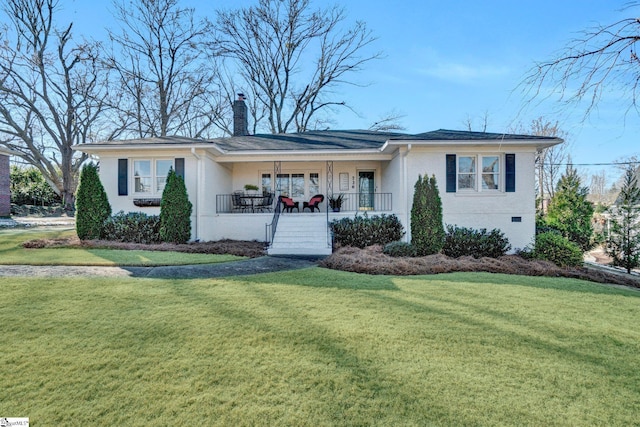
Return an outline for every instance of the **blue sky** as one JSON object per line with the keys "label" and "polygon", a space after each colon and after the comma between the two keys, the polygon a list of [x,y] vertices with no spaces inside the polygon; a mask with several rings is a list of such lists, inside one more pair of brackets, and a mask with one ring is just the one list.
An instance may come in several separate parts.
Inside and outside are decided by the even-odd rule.
{"label": "blue sky", "polygon": [[[597,24],[607,24],[638,11],[620,11],[626,1],[554,0],[503,0],[467,1],[401,0],[393,2],[378,0],[350,0],[341,2],[350,20],[364,20],[377,38],[372,49],[384,52],[384,58],[368,64],[363,72],[351,78],[361,86],[340,87],[340,93],[357,113],[341,112],[336,119],[335,128],[348,129],[365,128],[391,110],[405,116],[400,120],[410,134],[438,129],[465,129],[468,118],[479,131],[486,114],[489,132],[506,132],[519,124],[528,125],[533,119],[541,116],[550,121],[559,121],[560,128],[567,132],[574,163],[606,163],[640,153],[640,146],[635,137],[640,129],[638,115],[634,112],[626,113],[627,103],[614,97],[603,101],[596,112],[584,121],[582,109],[562,110],[557,102],[547,101],[523,109],[523,95],[517,86],[535,62],[551,58],[582,30]],[[109,18],[110,1],[60,0],[65,14],[76,22],[75,32],[100,38],[104,33],[103,27],[113,25]],[[248,0],[221,2],[213,0],[182,0],[185,6],[195,7],[198,13],[214,18],[217,7],[240,7],[254,3]],[[586,175],[606,168],[611,179],[619,173],[612,168],[595,166],[581,168]],[[316,1],[316,5],[328,5],[334,2]]]}

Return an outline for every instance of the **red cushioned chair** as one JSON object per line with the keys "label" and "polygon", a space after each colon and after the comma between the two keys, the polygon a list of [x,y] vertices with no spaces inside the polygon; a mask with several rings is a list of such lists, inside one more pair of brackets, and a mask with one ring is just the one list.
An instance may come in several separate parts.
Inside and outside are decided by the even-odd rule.
{"label": "red cushioned chair", "polygon": [[319,204],[323,202],[324,200],[324,195],[320,194],[314,196],[307,202],[303,202],[303,211],[308,208],[312,213],[316,209],[320,212]]}
{"label": "red cushioned chair", "polygon": [[295,208],[299,213],[299,202],[295,201],[292,199],[288,197],[280,196],[280,200],[283,205],[283,211],[291,212]]}

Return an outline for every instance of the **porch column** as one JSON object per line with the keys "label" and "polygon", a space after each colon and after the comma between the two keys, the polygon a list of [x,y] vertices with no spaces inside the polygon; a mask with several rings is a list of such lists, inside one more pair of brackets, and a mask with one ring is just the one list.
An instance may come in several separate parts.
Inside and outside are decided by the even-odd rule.
{"label": "porch column", "polygon": [[281,161],[274,161],[274,170],[272,187],[276,194],[276,197],[279,197],[281,194],[280,179],[279,181],[278,177],[281,173]]}
{"label": "porch column", "polygon": [[327,199],[333,196],[333,161],[327,161],[326,164],[326,171],[327,177],[326,175],[327,189]]}

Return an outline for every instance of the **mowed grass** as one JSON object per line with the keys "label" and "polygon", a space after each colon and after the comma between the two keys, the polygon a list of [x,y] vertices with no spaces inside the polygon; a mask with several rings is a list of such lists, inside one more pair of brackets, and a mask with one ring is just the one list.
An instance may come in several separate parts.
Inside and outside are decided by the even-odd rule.
{"label": "mowed grass", "polygon": [[0,265],[13,265],[17,264],[30,265],[71,265],[94,266],[148,266],[200,264],[224,262],[243,259],[243,257],[228,255],[198,254],[158,251],[98,249],[72,248],[50,248],[28,249],[21,246],[25,241],[39,239],[46,239],[67,238],[75,236],[75,229],[56,227],[52,228],[12,229],[0,229]]}
{"label": "mowed grass", "polygon": [[640,419],[640,292],[567,279],[460,273],[417,277],[370,276],[312,268],[295,271],[211,280],[182,280],[83,278],[54,279],[0,278],[0,327],[2,339],[0,416],[30,417],[31,426],[163,425],[304,426],[360,425],[409,426],[440,425],[637,425]]}

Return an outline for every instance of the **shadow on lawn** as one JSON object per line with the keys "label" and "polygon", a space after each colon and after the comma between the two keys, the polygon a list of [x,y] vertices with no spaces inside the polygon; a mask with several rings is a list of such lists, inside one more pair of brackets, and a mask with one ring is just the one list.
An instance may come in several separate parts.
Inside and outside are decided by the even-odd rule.
{"label": "shadow on lawn", "polygon": [[255,276],[243,276],[242,282],[250,282],[254,284],[267,284],[276,282],[279,285],[285,285],[300,286],[316,288],[328,288],[344,290],[369,291],[375,291],[388,290],[395,291],[399,290],[392,277],[345,272],[320,268],[316,268],[312,270],[304,269],[298,270],[285,274],[279,274],[275,275],[267,274]]}
{"label": "shadow on lawn", "polygon": [[624,294],[625,296],[640,297],[640,289],[621,285],[615,285],[562,277],[528,276],[520,276],[507,274],[479,272],[477,273],[468,273],[448,273],[429,276],[402,276],[402,280],[413,281],[431,281],[436,280],[442,282],[449,282],[459,284],[463,282],[475,284],[507,285],[572,292],[598,294]]}

